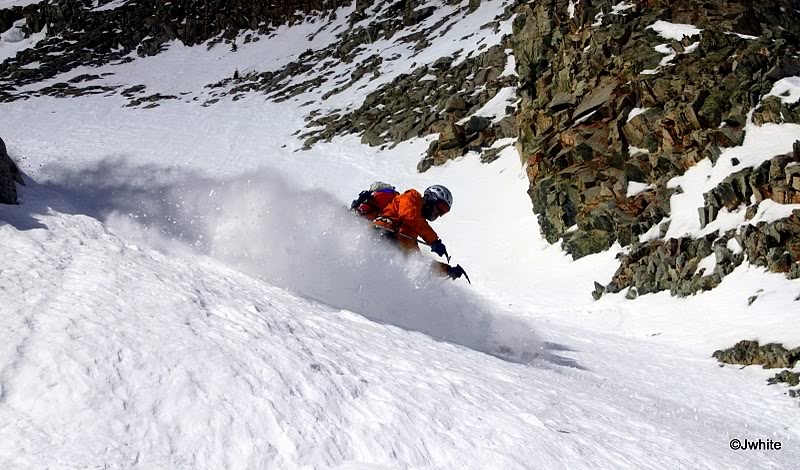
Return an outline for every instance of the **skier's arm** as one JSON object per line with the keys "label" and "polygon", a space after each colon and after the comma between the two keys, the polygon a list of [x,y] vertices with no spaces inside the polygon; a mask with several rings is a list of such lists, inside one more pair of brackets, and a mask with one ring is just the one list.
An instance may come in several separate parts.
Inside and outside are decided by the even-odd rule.
{"label": "skier's arm", "polygon": [[426,243],[430,244],[436,241],[439,237],[422,216],[421,211],[421,198],[419,204],[415,204],[411,197],[406,197],[401,202],[399,206],[400,218],[402,220],[403,232],[414,233],[422,238]]}

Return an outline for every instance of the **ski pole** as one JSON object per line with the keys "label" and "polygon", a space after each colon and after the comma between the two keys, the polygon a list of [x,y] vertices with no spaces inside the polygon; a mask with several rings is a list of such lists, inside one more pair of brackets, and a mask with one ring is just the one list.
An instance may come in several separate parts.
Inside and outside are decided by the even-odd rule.
{"label": "ski pole", "polygon": [[[430,247],[431,245],[423,240],[406,235],[394,230],[381,226],[375,225],[375,227],[395,234],[400,236],[409,240],[415,241],[416,243],[425,245]],[[449,265],[451,258],[450,253],[445,254]]]}
{"label": "ski pole", "polygon": [[[471,281],[469,277],[466,272],[466,271],[463,270],[463,268],[461,268],[462,270],[462,272],[469,284],[471,284]],[[456,266],[460,267],[460,265],[458,265]]]}
{"label": "ski pole", "polygon": [[[375,227],[385,231],[393,233],[409,240],[415,241],[416,243],[425,245],[430,247],[431,245],[423,240],[406,235],[392,229],[378,225],[374,225]],[[457,267],[461,268],[462,272],[469,284],[471,284],[471,280],[465,271],[458,264]],[[446,254],[447,260],[449,265],[451,258],[449,254]]]}
{"label": "ski pole", "polygon": [[[431,246],[430,244],[421,239],[416,238],[406,235],[394,230],[381,226],[375,225],[375,227],[395,234],[400,236],[409,240],[415,241],[416,243],[425,245],[429,247]],[[446,257],[449,265],[451,259],[450,255],[446,253]]]}
{"label": "ski pole", "polygon": [[393,233],[402,237],[416,242],[416,243],[425,245],[430,247],[430,244],[421,239],[412,237],[404,234],[392,229],[385,227],[377,225],[375,225],[376,228],[389,232]]}

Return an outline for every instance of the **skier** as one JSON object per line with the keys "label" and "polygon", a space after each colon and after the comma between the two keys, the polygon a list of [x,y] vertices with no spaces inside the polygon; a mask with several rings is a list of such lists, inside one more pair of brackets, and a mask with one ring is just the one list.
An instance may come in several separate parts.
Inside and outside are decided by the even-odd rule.
{"label": "skier", "polygon": [[[430,246],[432,251],[439,256],[449,256],[445,246],[437,234],[430,226],[428,222],[436,220],[450,211],[453,200],[451,192],[445,187],[441,185],[434,185],[427,188],[423,195],[414,189],[410,189],[401,194],[396,194],[386,206],[374,220],[375,227],[385,232],[385,236],[395,242],[405,251],[419,250],[417,237],[421,238],[424,243]],[[439,262],[435,262],[435,269],[453,279],[457,279],[466,274],[460,265],[454,266]]]}

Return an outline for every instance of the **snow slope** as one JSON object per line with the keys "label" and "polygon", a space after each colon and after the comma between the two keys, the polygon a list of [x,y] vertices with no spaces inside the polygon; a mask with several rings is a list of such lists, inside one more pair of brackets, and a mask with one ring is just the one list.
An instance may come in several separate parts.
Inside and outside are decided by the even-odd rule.
{"label": "snow slope", "polygon": [[[540,344],[532,330],[537,321],[511,317],[497,304],[487,326],[475,305],[486,302],[467,292],[454,296],[451,286],[428,278],[419,288],[433,303],[428,311],[407,312],[422,324],[400,326],[447,330],[450,342],[389,324],[405,318],[373,318],[390,323],[368,321],[375,311],[353,313],[304,298],[227,267],[212,258],[191,252],[168,238],[156,251],[87,215],[51,188],[36,185],[25,190],[27,215],[8,207],[0,208],[0,256],[8,261],[0,275],[4,301],[1,358],[0,456],[5,468],[77,467],[146,468],[547,468],[755,468],[787,468],[798,456],[798,424],[789,414],[794,407],[777,390],[765,395],[763,385],[734,370],[720,369],[693,354],[640,339],[625,338],[544,323],[549,341]],[[481,339],[513,340],[523,336],[537,355],[523,364],[483,353]],[[731,438],[776,439],[786,446],[782,452],[732,452],[727,445]],[[386,295],[398,288],[396,272],[385,279],[386,265],[362,266]],[[311,250],[320,233],[291,230],[287,235]],[[450,317],[439,319],[435,294],[447,295]],[[331,279],[324,273],[308,267],[300,275],[317,280]],[[344,263],[337,276],[354,276],[355,268]],[[423,310],[425,303],[410,297],[406,306]],[[370,241],[353,241],[361,248]]]}
{"label": "snow slope", "polygon": [[[672,299],[666,292],[629,301],[617,295],[592,302],[593,281],[609,279],[616,267],[613,251],[574,261],[541,238],[526,190],[528,181],[512,146],[488,166],[473,154],[420,175],[414,167],[431,139],[421,139],[382,150],[360,145],[357,135],[338,139],[303,153],[294,135],[309,110],[298,106],[328,89],[324,88],[275,104],[256,94],[204,108],[189,97],[148,110],[124,108],[121,97],[40,98],[3,104],[0,134],[32,184],[21,189],[22,206],[0,206],[0,336],[0,460],[5,468],[77,467],[151,468],[792,468],[800,455],[797,403],[785,397],[785,388],[762,385],[771,371],[717,367],[709,352],[746,337],[800,344],[800,322],[796,321],[799,284],[746,265],[727,277],[717,290],[687,299]],[[376,178],[404,188],[444,183],[456,194],[452,212],[434,225],[456,261],[466,268],[474,284],[444,282],[427,274],[424,260],[409,260],[387,250],[343,210],[351,198]],[[260,70],[292,57],[262,40],[232,54],[173,46],[166,54],[99,69],[116,73],[105,80],[202,95],[201,85],[227,75],[239,60]],[[780,440],[781,451],[732,451],[728,443],[732,438]],[[452,51],[451,36],[433,42],[429,60]],[[365,90],[352,89],[335,96],[336,104],[359,103]],[[313,27],[303,25],[285,30],[277,40],[307,35]],[[474,12],[475,24],[491,20],[498,6]],[[419,57],[392,62],[391,71],[400,71]],[[760,299],[748,308],[747,298],[760,289]]]}

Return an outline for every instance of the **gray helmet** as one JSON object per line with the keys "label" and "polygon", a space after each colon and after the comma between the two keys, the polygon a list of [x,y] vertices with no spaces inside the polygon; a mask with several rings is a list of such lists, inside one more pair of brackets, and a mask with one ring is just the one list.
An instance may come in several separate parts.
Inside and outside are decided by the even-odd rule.
{"label": "gray helmet", "polygon": [[435,204],[441,201],[445,202],[449,208],[452,208],[453,198],[451,192],[445,187],[441,185],[432,185],[425,190],[424,194],[424,198],[429,201]]}

